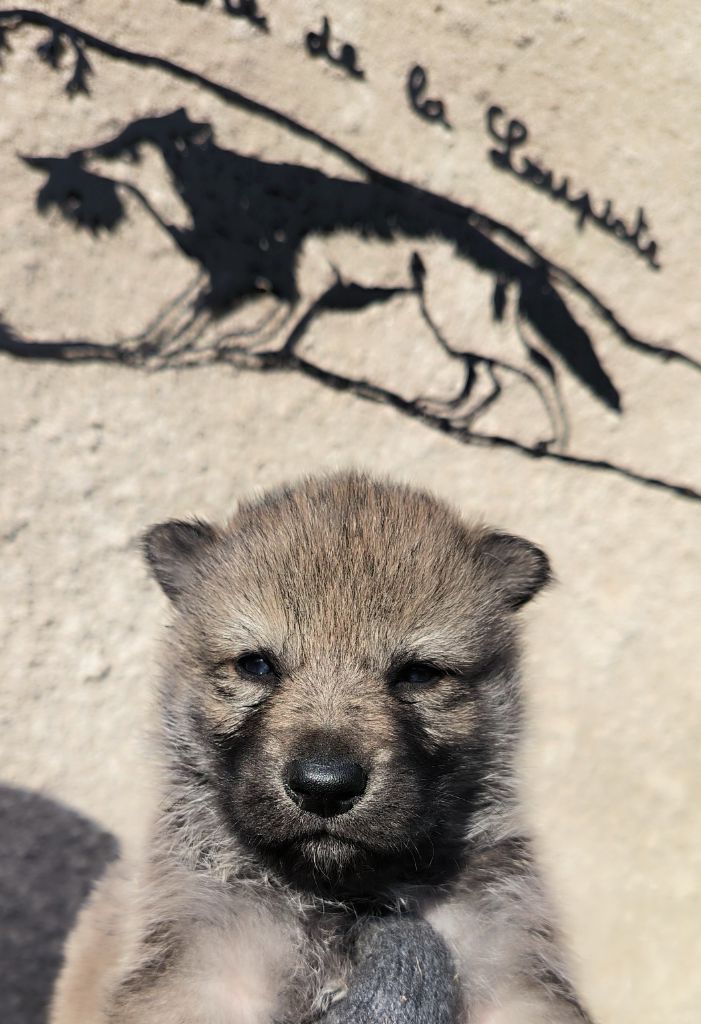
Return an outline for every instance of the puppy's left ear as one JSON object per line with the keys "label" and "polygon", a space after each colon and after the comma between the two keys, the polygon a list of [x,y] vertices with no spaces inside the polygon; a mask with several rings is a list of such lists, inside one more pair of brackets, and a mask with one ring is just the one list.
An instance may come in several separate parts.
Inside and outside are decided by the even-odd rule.
{"label": "puppy's left ear", "polygon": [[483,564],[489,577],[495,585],[502,600],[510,610],[517,610],[528,602],[553,579],[549,560],[544,551],[534,544],[522,538],[500,531],[488,531],[482,538],[479,544],[479,549]]}

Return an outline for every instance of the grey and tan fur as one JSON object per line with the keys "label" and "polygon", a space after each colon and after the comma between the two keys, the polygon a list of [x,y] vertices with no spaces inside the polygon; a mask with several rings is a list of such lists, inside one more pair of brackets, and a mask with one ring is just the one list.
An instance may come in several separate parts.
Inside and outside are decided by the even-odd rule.
{"label": "grey and tan fur", "polygon": [[[145,538],[146,560],[174,606],[160,690],[160,800],[140,860],[115,865],[96,889],[71,939],[53,1005],[51,1024],[297,1024],[312,1019],[331,1022],[420,1021],[432,1024],[582,1024],[589,1020],[574,992],[520,812],[513,768],[520,727],[518,611],[550,578],[546,556],[529,542],[463,521],[424,492],[343,473],[274,492],[241,508],[224,529],[197,522],[155,526]],[[356,781],[338,790],[337,770]]]}

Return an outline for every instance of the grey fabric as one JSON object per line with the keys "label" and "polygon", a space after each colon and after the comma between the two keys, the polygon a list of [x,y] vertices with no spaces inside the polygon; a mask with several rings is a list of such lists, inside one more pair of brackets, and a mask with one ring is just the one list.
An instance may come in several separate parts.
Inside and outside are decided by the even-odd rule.
{"label": "grey fabric", "polygon": [[93,823],[58,803],[34,793],[0,784],[0,1019],[3,1024],[44,1024],[51,990],[61,963],[63,942],[93,882],[117,853],[117,841]]}
{"label": "grey fabric", "polygon": [[333,1005],[320,1019],[320,1024],[438,1024],[453,1024],[458,1020],[459,988],[454,964],[446,944],[425,921],[409,916],[391,916],[371,920],[359,933],[355,951],[355,964],[346,998]]}

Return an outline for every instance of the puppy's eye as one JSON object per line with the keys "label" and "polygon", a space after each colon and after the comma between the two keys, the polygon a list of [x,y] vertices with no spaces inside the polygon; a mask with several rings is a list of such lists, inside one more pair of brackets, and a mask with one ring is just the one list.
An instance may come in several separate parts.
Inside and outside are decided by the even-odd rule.
{"label": "puppy's eye", "polygon": [[259,653],[250,653],[243,656],[236,661],[236,666],[240,671],[249,676],[260,677],[274,674],[274,669],[272,664],[268,658],[264,655]]}
{"label": "puppy's eye", "polygon": [[443,674],[440,669],[433,665],[421,662],[409,662],[397,669],[392,676],[392,682],[395,684],[401,684],[418,687],[427,686],[437,681]]}

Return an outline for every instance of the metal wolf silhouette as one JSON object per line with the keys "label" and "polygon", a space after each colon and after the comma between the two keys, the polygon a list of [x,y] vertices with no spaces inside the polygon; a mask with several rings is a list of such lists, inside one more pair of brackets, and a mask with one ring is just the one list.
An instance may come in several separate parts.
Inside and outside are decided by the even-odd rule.
{"label": "metal wolf silhouette", "polygon": [[[587,330],[568,306],[570,295],[583,302],[592,315],[591,324],[605,326],[619,342],[662,363],[675,360],[698,372],[701,364],[682,351],[635,336],[604,300],[572,272],[551,260],[514,227],[476,209],[387,174],[333,140],[287,114],[165,57],[122,47],[43,12],[27,9],[0,11],[0,48],[9,49],[9,36],[30,27],[46,33],[35,54],[60,74],[68,63],[73,69],[64,85],[67,95],[90,94],[89,81],[96,72],[89,53],[141,69],[150,68],[313,143],[345,162],[361,180],[328,175],[312,167],[265,161],[218,147],[210,125],[192,122],[184,110],[134,121],[112,139],[60,156],[27,156],[27,163],[47,176],[37,198],[40,210],[56,205],[67,219],[94,231],[114,229],[125,216],[124,193],[135,196],[185,256],[197,263],[205,282],[175,333],[166,318],[193,295],[178,295],[139,336],[100,343],[88,339],[24,340],[11,326],[0,321],[0,350],[16,358],[111,362],[134,366],[195,365],[216,362],[263,371],[295,371],[368,400],[380,401],[464,443],[506,448],[525,455],[613,473],[699,501],[701,495],[691,488],[599,458],[567,452],[567,417],[560,389],[560,372],[569,372],[608,410],[622,412],[621,388],[603,365]],[[300,354],[298,344],[314,319],[331,310],[355,311],[402,293],[414,293],[423,320],[444,352],[462,365],[463,381],[459,394],[434,403],[404,397],[397,391],[320,366]],[[404,287],[368,286],[341,279],[321,284],[315,299],[294,322],[281,347],[253,351],[260,342],[240,342],[249,331],[230,331],[212,339],[206,326],[247,298],[264,292],[276,296],[291,318],[300,298],[299,259],[306,237],[353,231],[357,237],[416,242]],[[424,288],[426,270],[418,249],[429,238],[450,244],[458,260],[492,278],[491,308],[494,319],[514,322],[516,344],[525,356],[520,365],[449,343],[430,314]],[[191,215],[189,227],[167,224],[134,182],[113,180],[90,167],[92,158],[138,157],[144,143],[159,149],[174,187]],[[505,382],[516,377],[533,388],[550,423],[552,436],[525,442],[511,428],[505,435],[475,428],[477,417],[500,398]],[[472,394],[478,379],[492,389],[486,396]]]}
{"label": "metal wolf silhouette", "polygon": [[[450,202],[429,202],[421,190],[408,187],[398,191],[387,184],[337,178],[303,165],[266,162],[218,147],[211,125],[192,121],[183,108],[166,115],[135,120],[112,139],[58,158],[26,157],[27,163],[49,175],[37,198],[40,210],[55,204],[66,217],[91,230],[114,229],[125,215],[118,183],[86,169],[90,158],[114,159],[127,155],[138,161],[140,147],[148,142],[160,151],[174,187],[190,213],[191,227],[184,228],[164,222],[141,192],[131,188],[184,254],[197,262],[206,273],[207,285],[196,302],[214,312],[228,311],[244,298],[266,291],[293,305],[300,298],[296,275],[299,251],[308,236],[350,230],[365,238],[441,239],[452,244],[458,257],[494,276],[494,316],[503,315],[506,290],[512,284],[518,289],[518,313],[603,404],[620,411],[620,393],[602,365],[585,330],[575,320],[549,278],[546,266],[524,262],[490,239]],[[543,352],[532,351],[542,366],[550,364]],[[414,280],[419,286],[422,267],[414,263]],[[379,302],[387,289],[369,289]]]}

